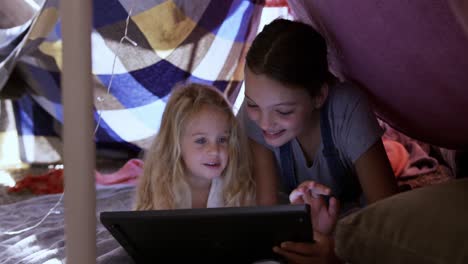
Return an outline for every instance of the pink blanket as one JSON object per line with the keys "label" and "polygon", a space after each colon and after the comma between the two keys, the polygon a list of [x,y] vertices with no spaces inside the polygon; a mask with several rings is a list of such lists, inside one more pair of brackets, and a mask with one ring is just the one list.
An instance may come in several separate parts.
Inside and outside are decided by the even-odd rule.
{"label": "pink blanket", "polygon": [[113,173],[107,174],[103,174],[96,171],[96,183],[107,185],[119,183],[124,183],[135,184],[138,177],[142,174],[143,170],[143,161],[139,159],[130,159],[124,166],[117,171]]}
{"label": "pink blanket", "polygon": [[438,162],[434,157],[429,156],[430,148],[428,144],[415,140],[397,131],[384,122],[380,122],[381,126],[384,128],[385,132],[382,138],[388,156],[396,177],[411,177],[436,171],[438,166]]}

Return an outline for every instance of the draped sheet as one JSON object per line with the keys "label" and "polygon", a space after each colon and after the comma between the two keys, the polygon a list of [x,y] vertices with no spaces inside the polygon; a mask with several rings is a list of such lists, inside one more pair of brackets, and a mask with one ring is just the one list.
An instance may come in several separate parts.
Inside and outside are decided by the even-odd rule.
{"label": "draped sheet", "polygon": [[293,14],[300,20],[313,25],[326,37],[330,48],[330,67],[339,77],[354,81],[369,93],[379,116],[389,124],[413,138],[443,147],[464,149],[468,148],[468,106],[468,33],[463,31],[462,25],[467,25],[468,11],[466,1],[423,0],[405,1],[401,0],[391,1],[364,0],[360,1],[331,0],[288,0]]}
{"label": "draped sheet", "polygon": [[[242,56],[257,30],[263,1],[234,0],[222,1],[188,1],[113,0],[109,1],[94,1],[93,33],[92,38],[96,120],[102,117],[96,136],[97,148],[125,149],[133,151],[144,149],[157,130],[163,107],[173,83],[189,80],[212,84],[235,97],[242,78]],[[468,148],[468,123],[463,119],[468,113],[468,94],[465,87],[468,82],[468,34],[463,31],[468,11],[463,1],[456,0],[446,1],[383,1],[367,0],[351,3],[341,0],[297,0],[288,2],[296,18],[316,26],[329,42],[331,69],[339,76],[355,82],[368,92],[380,117],[395,128],[416,139],[448,148]],[[17,75],[25,79],[28,92],[14,103],[14,119],[5,115],[5,104],[2,105],[2,119],[8,118],[18,132],[18,137],[6,137],[16,138],[22,160],[26,162],[41,161],[41,152],[55,153],[52,158],[60,157],[62,112],[60,85],[61,51],[60,21],[57,0],[47,0],[24,39],[8,59],[2,61],[0,84],[7,80],[13,65],[17,65]],[[133,13],[129,22],[128,37],[139,45],[134,46],[128,41],[118,44],[125,32],[126,17],[131,9]],[[3,88],[20,89],[17,78],[10,78]],[[114,69],[115,73],[109,93],[107,92],[115,53],[117,57]]]}
{"label": "draped sheet", "polygon": [[[95,138],[98,149],[106,149],[137,152],[148,147],[151,140],[158,130],[162,112],[171,89],[175,84],[190,81],[213,85],[230,96],[234,100],[243,78],[243,55],[257,32],[264,1],[234,0],[213,1],[205,0],[110,0],[106,1],[93,1],[92,68],[95,99],[95,120],[99,124]],[[13,102],[14,120],[10,119],[5,122],[16,128],[19,151],[22,162],[50,162],[61,157],[61,144],[60,138],[63,110],[61,99],[60,77],[62,68],[61,53],[62,44],[60,19],[57,0],[47,0],[16,50],[15,57],[8,59],[7,63],[16,65],[15,74],[5,85],[4,89],[14,90],[27,88],[21,97]],[[125,36],[127,17],[130,13],[127,34],[128,39],[120,40]],[[40,154],[57,153],[46,158]],[[25,83],[17,83],[18,77],[23,79]],[[80,124],[76,124],[76,129],[80,129]],[[2,119],[8,118],[3,114]]]}

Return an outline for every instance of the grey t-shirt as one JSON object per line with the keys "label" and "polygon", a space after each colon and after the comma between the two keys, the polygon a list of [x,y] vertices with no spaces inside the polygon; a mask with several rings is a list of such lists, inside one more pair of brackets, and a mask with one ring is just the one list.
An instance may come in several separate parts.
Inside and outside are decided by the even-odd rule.
{"label": "grey t-shirt", "polygon": [[[373,111],[369,106],[366,96],[360,91],[348,83],[339,83],[329,89],[328,115],[331,133],[334,144],[339,153],[342,164],[349,173],[348,177],[355,177],[356,175],[354,164],[358,158],[368,150],[381,136],[383,132],[378,123]],[[335,193],[339,188],[337,181],[332,177],[325,157],[323,154],[323,142],[321,143],[311,166],[307,166],[306,159],[297,139],[293,139],[291,143],[296,176],[298,183],[308,180],[312,180],[330,187]],[[249,118],[245,110],[245,102],[238,113],[238,118],[241,122],[246,130],[249,137],[259,143],[265,146],[274,152],[277,164],[277,168],[281,168],[281,164],[279,147],[273,147],[268,145],[264,140],[261,129]],[[283,190],[286,190],[286,186],[283,186]],[[280,170],[277,174],[281,174]]]}

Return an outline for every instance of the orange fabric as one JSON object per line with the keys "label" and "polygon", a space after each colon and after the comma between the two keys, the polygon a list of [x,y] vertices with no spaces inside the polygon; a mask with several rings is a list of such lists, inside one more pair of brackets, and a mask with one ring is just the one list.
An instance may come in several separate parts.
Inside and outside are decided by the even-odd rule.
{"label": "orange fabric", "polygon": [[288,7],[288,4],[287,0],[266,0],[265,2],[265,6],[268,7]]}
{"label": "orange fabric", "polygon": [[391,164],[394,173],[396,177],[400,177],[407,165],[409,160],[409,154],[408,152],[403,145],[396,141],[387,139],[384,139],[383,142],[386,152]]}
{"label": "orange fabric", "polygon": [[13,192],[20,192],[26,190],[28,190],[34,194],[51,194],[62,193],[64,188],[63,183],[63,169],[56,170],[52,170],[43,175],[27,175],[21,180],[17,182],[15,186],[8,189],[8,192],[12,193]]}

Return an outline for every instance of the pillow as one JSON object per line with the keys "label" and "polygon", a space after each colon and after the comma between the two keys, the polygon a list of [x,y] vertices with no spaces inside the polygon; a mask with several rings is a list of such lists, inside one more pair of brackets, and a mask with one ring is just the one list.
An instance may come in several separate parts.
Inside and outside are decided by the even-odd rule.
{"label": "pillow", "polygon": [[373,204],[358,212],[341,219],[337,224],[335,253],[342,259],[352,263],[468,263],[468,179],[462,180],[454,180],[447,183],[418,189],[398,194]]}

